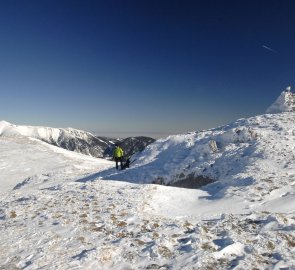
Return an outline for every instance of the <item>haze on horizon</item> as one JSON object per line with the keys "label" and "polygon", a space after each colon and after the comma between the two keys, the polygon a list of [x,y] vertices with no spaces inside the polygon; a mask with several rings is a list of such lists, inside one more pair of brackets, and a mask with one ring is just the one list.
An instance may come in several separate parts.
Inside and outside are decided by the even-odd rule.
{"label": "haze on horizon", "polygon": [[294,84],[294,73],[295,41],[293,27],[295,23],[295,2],[290,0],[193,1],[114,1],[39,1],[35,0],[25,1],[12,0],[0,2],[0,95],[1,99],[0,118],[18,125],[36,125],[58,127],[71,127],[90,131],[99,135],[122,137],[133,135],[142,135],[157,137],[215,127],[241,118],[263,113],[286,86]]}

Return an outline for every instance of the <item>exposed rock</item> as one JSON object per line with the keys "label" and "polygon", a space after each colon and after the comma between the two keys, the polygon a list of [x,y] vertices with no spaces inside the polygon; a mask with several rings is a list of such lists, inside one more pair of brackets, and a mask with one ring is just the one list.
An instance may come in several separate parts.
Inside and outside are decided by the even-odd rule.
{"label": "exposed rock", "polygon": [[195,176],[194,172],[190,174],[185,176],[183,174],[181,175],[179,180],[172,183],[168,184],[170,186],[186,188],[196,189],[206,185],[214,182],[216,180],[211,179],[207,177],[201,176],[203,175]]}
{"label": "exposed rock", "polygon": [[216,141],[212,140],[210,140],[208,144],[209,144],[209,146],[212,151],[213,152],[217,152],[218,150],[217,144]]}

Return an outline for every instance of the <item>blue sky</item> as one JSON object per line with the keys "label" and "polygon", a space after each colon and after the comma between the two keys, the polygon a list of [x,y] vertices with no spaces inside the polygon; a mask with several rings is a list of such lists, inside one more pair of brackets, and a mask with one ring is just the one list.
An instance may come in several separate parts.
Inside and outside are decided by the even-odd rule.
{"label": "blue sky", "polygon": [[157,0],[127,1],[61,1],[2,0],[0,4],[0,93],[1,100],[0,118],[16,124],[70,127],[91,131],[101,135],[123,136],[136,135],[149,135],[155,137],[214,127],[241,118],[263,113],[286,86],[294,84],[294,48],[295,2],[290,0],[190,1]]}

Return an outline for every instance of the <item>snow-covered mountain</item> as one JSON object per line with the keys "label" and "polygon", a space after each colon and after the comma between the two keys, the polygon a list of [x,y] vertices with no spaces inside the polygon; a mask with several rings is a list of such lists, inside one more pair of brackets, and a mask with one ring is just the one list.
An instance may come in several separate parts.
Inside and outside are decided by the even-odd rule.
{"label": "snow-covered mountain", "polygon": [[95,157],[104,158],[110,157],[113,151],[114,143],[120,143],[123,147],[126,153],[129,153],[130,156],[139,151],[143,150],[145,146],[156,140],[148,137],[132,137],[124,139],[115,139],[104,137],[96,136],[88,132],[83,131],[71,128],[53,128],[49,127],[27,126],[19,126],[11,124],[5,121],[0,121],[0,136],[10,137],[23,136],[38,139],[47,143],[69,150]]}
{"label": "snow-covered mountain", "polygon": [[58,128],[45,127],[33,126],[20,126],[14,125],[4,121],[0,121],[0,136],[11,137],[22,136],[29,137],[41,140],[45,142],[62,148],[84,154],[89,155],[96,157],[103,157],[106,149],[112,145],[112,141],[110,139],[101,137],[97,137],[92,134],[88,132],[83,131],[71,128],[64,128],[66,129]]}
{"label": "snow-covered mountain", "polygon": [[122,139],[118,142],[124,151],[126,156],[129,157],[135,154],[136,153],[142,152],[148,145],[156,141],[155,140],[155,139],[148,137],[142,136],[138,136],[136,137],[130,137],[123,139]]}
{"label": "snow-covered mountain", "polygon": [[[136,156],[131,168],[124,171],[116,171],[113,162],[71,152],[25,136],[0,136],[0,269],[173,269],[295,269],[294,249],[295,243],[295,112],[286,111],[274,114],[267,114],[239,120],[227,125],[209,130],[167,137],[151,144],[141,153]],[[202,186],[196,189],[149,184],[153,182],[169,185]],[[1,122],[0,131],[5,133],[10,124]]]}
{"label": "snow-covered mountain", "polygon": [[[126,180],[135,182],[139,179],[144,183],[159,183],[169,185],[176,185],[192,187],[199,187],[205,184],[218,181],[241,181],[244,179],[251,182],[266,176],[261,172],[265,171],[265,166],[269,166],[271,161],[273,163],[268,169],[269,173],[277,170],[283,172],[289,161],[286,159],[282,161],[280,153],[284,154],[293,160],[295,153],[295,112],[283,112],[275,114],[267,114],[244,119],[240,119],[230,124],[209,130],[193,132],[187,134],[170,136],[164,139],[161,139],[150,145],[141,153],[134,157],[135,160],[133,168],[115,175],[111,174],[107,175],[104,171],[103,178],[110,179]],[[294,95],[284,91],[279,97],[290,97]],[[276,104],[285,104],[285,102],[280,98]],[[289,106],[284,109],[289,111]]]}
{"label": "snow-covered mountain", "polygon": [[146,183],[159,183],[169,185],[177,185],[191,187],[198,187],[211,182],[216,182],[218,186],[225,182],[235,185],[242,185],[259,184],[266,178],[285,174],[290,171],[291,162],[295,157],[295,112],[276,114],[267,114],[239,120],[228,125],[209,130],[180,135],[169,136],[165,139],[158,140],[149,146],[141,153],[133,158],[137,159],[131,169],[114,174],[110,171],[102,172],[102,179],[115,179]]}

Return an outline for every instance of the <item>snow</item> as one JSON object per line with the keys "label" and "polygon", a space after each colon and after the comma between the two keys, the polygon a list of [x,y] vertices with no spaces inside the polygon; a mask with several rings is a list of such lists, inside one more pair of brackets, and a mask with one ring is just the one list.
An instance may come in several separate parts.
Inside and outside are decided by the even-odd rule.
{"label": "snow", "polygon": [[12,138],[13,137],[24,137],[37,139],[48,143],[54,145],[73,151],[97,157],[103,157],[105,151],[109,144],[107,138],[104,142],[102,138],[96,137],[91,133],[71,128],[55,128],[39,126],[28,126],[14,125],[4,121],[0,122],[0,136]]}
{"label": "snow", "polygon": [[204,219],[219,218],[222,214],[245,213],[249,213],[248,205],[243,198],[225,198],[213,200],[207,199],[210,197],[209,193],[202,190],[194,189],[185,189],[181,188],[160,186],[162,188],[156,187],[154,189],[151,202],[149,203],[150,209],[155,215],[163,216],[180,220],[189,217],[190,220],[199,221]]}
{"label": "snow", "polygon": [[[295,147],[294,112],[273,113],[238,120],[228,125],[209,130],[171,136],[157,141],[136,157],[132,167],[124,171],[117,171],[112,162],[65,150],[23,135],[31,132],[23,126],[18,134],[14,125],[0,121],[0,209],[0,269],[216,269],[295,269],[294,253],[295,249]],[[205,181],[204,178],[214,181],[197,189],[190,189],[152,184],[156,182],[172,185],[180,181]],[[40,128],[37,136],[46,136],[47,128]]]}
{"label": "snow", "polygon": [[58,139],[61,135],[65,136],[69,136],[70,134],[74,134],[85,138],[88,134],[89,135],[93,136],[91,134],[84,131],[76,130],[71,128],[63,129],[47,127],[37,126],[20,126],[14,125],[4,121],[0,121],[0,134],[1,136],[12,137],[28,137],[35,138],[46,141],[54,140],[58,140]]}
{"label": "snow", "polygon": [[295,95],[290,91],[291,89],[291,87],[287,87],[285,91],[283,91],[279,97],[277,99],[266,111],[266,113],[273,113],[290,112],[295,111]]}
{"label": "snow", "polygon": [[238,242],[235,243],[227,246],[220,251],[214,253],[214,256],[218,259],[223,258],[221,257],[234,256],[243,256],[245,253],[245,245],[242,244]]}
{"label": "snow", "polygon": [[96,164],[99,160],[103,168],[110,166],[110,162],[102,159],[97,159],[84,155],[68,151],[61,148],[49,145],[38,140],[24,137],[14,138],[0,137],[1,148],[0,173],[1,171],[0,180],[0,194],[7,192],[20,183],[20,178],[25,180],[33,177],[37,178],[41,175],[46,175],[47,172],[55,172],[61,170],[62,174],[66,175],[68,170],[70,172],[78,170],[77,168],[88,168],[92,164]]}
{"label": "snow", "polygon": [[2,134],[3,130],[7,127],[11,125],[9,122],[4,121],[0,121],[0,134]]}
{"label": "snow", "polygon": [[[169,136],[165,139],[161,139],[150,145],[140,154],[136,157],[131,169],[115,174],[111,171],[104,171],[100,175],[103,179],[122,180],[137,183],[163,183],[172,185],[177,182],[188,179],[193,183],[201,182],[199,176],[203,177],[216,182],[206,186],[203,190],[207,191],[211,200],[226,196],[229,187],[233,189],[241,189],[245,191],[255,185],[266,191],[270,189],[275,180],[270,180],[276,177],[294,179],[295,165],[290,161],[294,159],[295,138],[294,122],[295,113],[288,113],[260,115],[246,119],[240,119],[228,125],[209,130],[182,135]],[[217,151],[211,150],[209,145],[211,141],[215,141],[218,147]],[[240,197],[236,192],[232,192],[233,196]],[[253,196],[259,198],[259,192]],[[285,177],[288,172],[289,177]]]}

